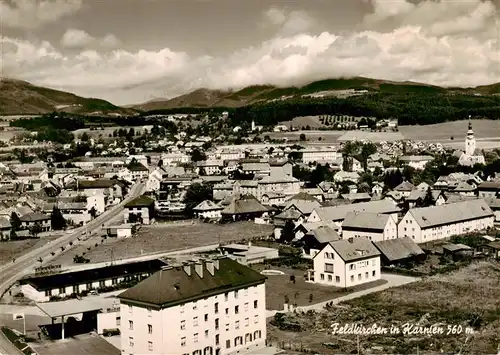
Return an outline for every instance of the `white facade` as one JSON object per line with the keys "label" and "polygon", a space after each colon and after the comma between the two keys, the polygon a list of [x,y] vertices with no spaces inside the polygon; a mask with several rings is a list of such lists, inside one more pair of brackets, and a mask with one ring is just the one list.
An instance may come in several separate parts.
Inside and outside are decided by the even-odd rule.
{"label": "white facade", "polygon": [[342,152],[338,151],[333,147],[328,147],[322,148],[321,146],[317,148],[307,148],[304,150],[299,150],[302,154],[302,161],[307,164],[312,162],[323,163],[334,162],[338,159],[342,158]]}
{"label": "white facade", "polygon": [[315,255],[313,260],[314,268],[314,283],[316,283],[343,288],[347,288],[370,282],[372,282],[380,279],[380,255],[374,257],[366,258],[362,258],[345,263],[336,250],[328,243],[322,250]]}
{"label": "white facade", "polygon": [[[417,222],[415,218],[412,214],[412,210],[409,210],[398,224],[398,236],[401,238],[410,236],[415,243],[424,243],[435,240],[449,238],[455,235],[460,235],[476,231],[483,230],[494,225],[494,216],[469,220],[467,220],[435,226],[427,228],[422,228]],[[464,218],[468,218],[465,215]]]}
{"label": "white facade", "polygon": [[196,212],[196,216],[199,218],[206,218],[213,219],[220,218],[221,216],[222,207],[218,209],[208,210],[198,211]]}
{"label": "white facade", "polygon": [[179,163],[187,163],[191,161],[191,160],[190,156],[184,153],[180,152],[174,152],[166,154],[162,154],[161,159],[163,163],[163,165],[168,166],[175,165]]}
{"label": "white facade", "polygon": [[158,310],[130,304],[122,303],[120,312],[122,353],[129,354],[183,355],[188,354],[241,354],[265,347],[266,331],[265,284],[239,289],[237,290]]}
{"label": "white facade", "polygon": [[359,230],[347,230],[342,227],[342,239],[365,237],[374,242],[392,239],[396,239],[398,236],[398,227],[396,222],[390,214],[388,220],[383,230],[379,231],[375,231],[368,229],[359,228]]}

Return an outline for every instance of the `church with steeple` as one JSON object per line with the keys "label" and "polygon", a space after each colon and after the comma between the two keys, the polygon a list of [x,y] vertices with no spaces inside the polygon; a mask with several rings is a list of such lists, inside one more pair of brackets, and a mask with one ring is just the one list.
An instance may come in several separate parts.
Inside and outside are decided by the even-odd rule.
{"label": "church with steeple", "polygon": [[459,160],[459,164],[466,166],[472,166],[476,164],[485,164],[485,160],[483,155],[481,151],[476,148],[476,141],[472,127],[472,124],[469,116],[469,121],[467,135],[465,141],[465,151],[460,153]]}

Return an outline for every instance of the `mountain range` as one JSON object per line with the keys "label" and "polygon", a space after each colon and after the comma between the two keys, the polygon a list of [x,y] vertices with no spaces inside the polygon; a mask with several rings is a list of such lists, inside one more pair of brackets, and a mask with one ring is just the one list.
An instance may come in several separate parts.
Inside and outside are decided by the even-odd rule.
{"label": "mountain range", "polygon": [[[239,107],[259,102],[266,102],[274,100],[280,100],[300,96],[335,96],[342,95],[341,90],[348,90],[360,92],[402,93],[433,93],[437,94],[456,93],[474,95],[487,95],[500,94],[500,83],[472,88],[447,88],[414,82],[398,82],[360,77],[349,78],[329,79],[316,81],[301,87],[281,87],[270,85],[258,85],[246,87],[240,90],[214,90],[201,88],[189,93],[176,97],[168,99],[157,98],[141,104],[118,107],[107,101],[95,98],[85,98],[66,92],[33,85],[27,82],[13,79],[0,79],[0,115],[33,114],[39,114],[57,111],[62,111],[80,114],[117,114],[128,115],[143,111],[192,107],[202,108],[221,107]],[[353,93],[343,93],[349,95]]]}

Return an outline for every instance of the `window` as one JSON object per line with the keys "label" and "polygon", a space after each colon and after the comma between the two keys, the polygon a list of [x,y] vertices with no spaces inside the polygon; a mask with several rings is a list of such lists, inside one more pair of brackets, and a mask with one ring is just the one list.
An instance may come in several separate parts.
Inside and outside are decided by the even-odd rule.
{"label": "window", "polygon": [[219,319],[217,319],[219,318],[215,319],[215,330],[218,330],[219,328]]}
{"label": "window", "polygon": [[217,314],[218,314],[219,310],[219,305],[220,304],[216,303],[214,305],[214,313]]}
{"label": "window", "polygon": [[230,340],[226,340],[226,348],[230,348],[231,341]]}
{"label": "window", "polygon": [[193,338],[193,342],[196,343],[198,342],[198,333],[194,333]]}
{"label": "window", "polygon": [[229,308],[226,308],[225,310],[225,314],[228,315],[229,313]]}
{"label": "window", "polygon": [[204,317],[204,321],[207,322],[208,320],[208,314],[205,314]]}
{"label": "window", "polygon": [[153,351],[153,343],[152,341],[148,341],[148,349],[149,351]]}
{"label": "window", "polygon": [[336,276],[336,283],[339,283],[340,281],[340,277],[338,276]]}
{"label": "window", "polygon": [[197,302],[195,302],[197,301],[193,302],[193,310],[197,310]]}
{"label": "window", "polygon": [[220,334],[216,334],[215,337],[215,344],[216,346],[219,345],[220,342],[219,335]]}
{"label": "window", "polygon": [[332,275],[329,274],[328,277],[328,281],[331,282],[333,281],[333,279]]}
{"label": "window", "polygon": [[354,282],[354,277],[352,274],[350,277],[351,282]]}
{"label": "window", "polygon": [[185,330],[185,326],[186,326],[185,320],[182,320],[181,323],[181,327],[180,325],[181,330]]}
{"label": "window", "polygon": [[235,289],[234,294],[235,299],[238,299],[238,290],[236,290]]}
{"label": "window", "polygon": [[247,312],[249,307],[248,308],[249,305],[247,301],[244,305],[244,311]]}
{"label": "window", "polygon": [[121,317],[119,316],[117,317],[116,318],[116,325],[118,328],[121,324]]}
{"label": "window", "polygon": [[209,330],[205,330],[205,338],[208,338],[209,336]]}
{"label": "window", "polygon": [[249,318],[245,318],[245,326],[248,327],[250,323],[249,320]]}
{"label": "window", "polygon": [[239,305],[235,306],[235,314],[239,314],[239,306],[237,306]]}
{"label": "window", "polygon": [[258,315],[255,315],[254,318],[254,324],[257,324],[258,322]]}
{"label": "window", "polygon": [[148,324],[148,334],[152,334],[153,330],[153,328],[151,324]]}
{"label": "window", "polygon": [[254,308],[255,310],[258,306],[258,301],[256,300],[254,300]]}
{"label": "window", "polygon": [[376,273],[375,269],[373,272],[372,270],[372,276],[375,277]]}
{"label": "window", "polygon": [[225,327],[227,332],[228,330],[229,332],[229,325],[230,327],[229,323],[226,323]]}
{"label": "window", "polygon": [[355,264],[350,264],[349,266],[349,270],[355,270]]}
{"label": "window", "polygon": [[325,279],[325,277],[323,273],[321,274],[320,275],[320,279],[323,280]]}
{"label": "window", "polygon": [[329,263],[325,263],[324,268],[324,272],[331,273],[335,272],[334,271],[333,264]]}
{"label": "window", "polygon": [[369,275],[369,273],[367,272],[365,272],[365,279],[368,279]]}
{"label": "window", "polygon": [[359,273],[358,276],[358,280],[361,280],[361,273]]}
{"label": "window", "polygon": [[193,317],[193,325],[194,327],[198,326],[198,317]]}
{"label": "window", "polygon": [[133,321],[131,320],[129,320],[129,330],[133,330]]}
{"label": "window", "polygon": [[225,301],[228,301],[229,295],[227,292],[223,295],[225,296]]}
{"label": "window", "polygon": [[235,329],[239,329],[239,321],[235,321]]}
{"label": "window", "polygon": [[186,346],[186,337],[182,337],[181,340],[181,346],[184,347]]}
{"label": "window", "polygon": [[129,347],[134,347],[134,339],[133,337],[129,337]]}

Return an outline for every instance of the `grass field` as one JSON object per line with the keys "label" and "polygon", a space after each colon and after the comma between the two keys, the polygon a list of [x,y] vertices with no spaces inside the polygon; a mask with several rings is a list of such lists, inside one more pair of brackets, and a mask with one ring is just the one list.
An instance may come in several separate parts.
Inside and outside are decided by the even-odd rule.
{"label": "grass field", "polygon": [[[444,328],[445,334],[428,336],[418,335],[360,335],[360,345],[362,353],[413,353],[417,347],[424,353],[457,352],[462,348],[462,353],[473,354],[496,353],[500,340],[499,334],[500,328],[500,265],[492,262],[480,262],[452,273],[430,277],[418,282],[372,294],[343,303],[338,306],[321,313],[291,315],[289,321],[297,322],[308,331],[296,332],[283,331],[274,326],[268,327],[268,334],[274,339],[295,342],[299,339],[304,341],[303,346],[321,354],[352,353],[356,350],[356,335],[331,335],[331,323],[338,323],[342,325],[354,323],[368,328],[374,324],[388,328],[392,325],[402,328],[405,323],[417,324],[423,327],[437,325]],[[449,326],[462,326],[460,334],[447,334]],[[465,335],[467,326],[474,330],[473,334]],[[331,344],[328,348],[325,343]]]}
{"label": "grass field", "polygon": [[310,130],[305,131],[283,132],[271,132],[267,134],[273,139],[287,139],[290,141],[299,141],[301,133],[305,134],[308,143],[320,143],[327,144],[336,143],[339,137],[343,135],[346,131],[332,131]]}
{"label": "grass field", "polygon": [[0,242],[0,265],[11,262],[13,258],[16,258],[32,250],[40,247],[52,240],[57,239],[61,235],[51,235],[38,238],[29,239],[4,242]]}
{"label": "grass field", "polygon": [[241,222],[223,225],[198,223],[191,225],[165,225],[143,226],[134,237],[125,239],[107,238],[101,244],[101,238],[90,240],[51,261],[51,264],[73,265],[73,256],[85,253],[85,257],[89,259],[91,263],[107,262],[112,259],[118,260],[135,257],[152,253],[174,251],[197,247],[214,244],[235,241],[270,235],[274,228],[270,225],[258,225],[252,222]]}
{"label": "grass field", "polygon": [[[399,126],[399,130],[407,139],[418,140],[437,141],[442,143],[447,142],[452,142],[458,140],[462,143],[467,133],[468,125],[468,120],[462,120],[460,121],[448,122],[430,125],[420,126]],[[487,138],[500,138],[500,120],[471,120],[472,126],[476,139]],[[449,138],[454,136],[454,141]]]}
{"label": "grass field", "polygon": [[[284,272],[284,275],[266,275],[268,278],[266,282],[266,309],[271,310],[283,310],[286,296],[291,304],[301,306],[305,306],[331,300],[360,290],[361,288],[357,287],[347,290],[341,288],[337,288],[329,286],[324,286],[305,282],[304,276],[308,272],[289,268],[269,266],[268,270],[278,270]],[[378,286],[387,282],[384,280],[379,280],[365,285],[362,289]],[[251,266],[259,272],[265,269],[264,265],[260,264]],[[295,275],[295,283],[289,280],[291,275]],[[308,298],[313,295],[312,301]]]}

